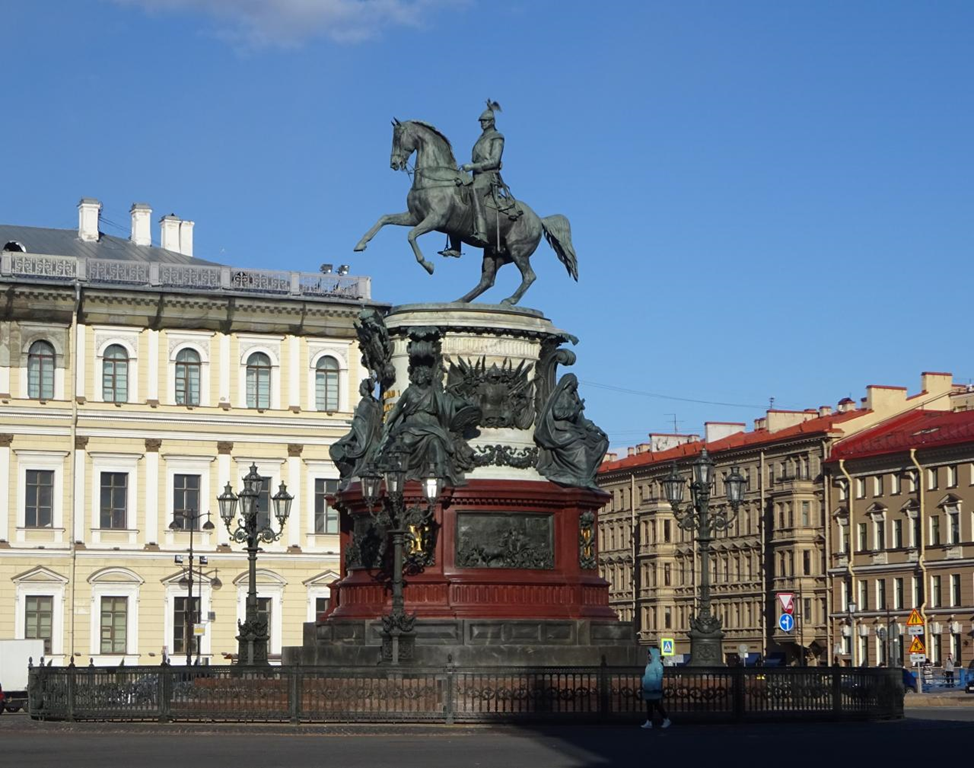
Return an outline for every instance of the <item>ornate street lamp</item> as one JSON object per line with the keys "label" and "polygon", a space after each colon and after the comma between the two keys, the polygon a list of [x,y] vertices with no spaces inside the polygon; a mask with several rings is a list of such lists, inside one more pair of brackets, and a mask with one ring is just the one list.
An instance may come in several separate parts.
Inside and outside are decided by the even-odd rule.
{"label": "ornate street lamp", "polygon": [[[268,630],[266,618],[258,613],[256,577],[256,560],[260,543],[270,543],[280,539],[289,514],[293,496],[287,492],[286,485],[282,482],[277,493],[271,497],[275,516],[279,524],[279,531],[273,531],[269,518],[265,523],[259,519],[259,498],[263,481],[257,470],[256,464],[252,464],[249,473],[242,479],[243,487],[239,494],[234,493],[229,482],[218,499],[220,514],[232,538],[239,543],[245,543],[248,556],[249,575],[245,622],[238,621],[238,664],[263,665],[268,663]],[[240,518],[235,517],[238,503],[240,507]]]}
{"label": "ornate street lamp", "polygon": [[[419,480],[426,505],[407,506],[405,499],[406,473],[403,454],[396,449],[388,454],[381,478],[376,466],[369,466],[360,475],[363,497],[379,529],[387,531],[393,544],[392,605],[390,613],[382,617],[382,660],[393,665],[414,659],[416,614],[410,615],[405,612],[403,584],[404,546],[408,541],[411,551],[419,551],[422,557],[424,545],[423,532],[432,525],[436,503],[443,489],[443,481],[432,465]],[[384,495],[380,488],[384,477]]]}
{"label": "ornate street lamp", "polygon": [[711,613],[710,576],[710,547],[715,532],[727,529],[735,520],[746,489],[746,480],[735,465],[725,480],[727,499],[731,509],[729,513],[724,507],[713,512],[710,508],[714,471],[713,463],[705,447],[696,461],[692,464],[691,501],[686,507],[682,507],[687,481],[680,476],[674,462],[669,476],[663,480],[664,493],[673,510],[678,525],[684,530],[695,531],[701,563],[700,596],[698,613],[690,620],[691,666],[722,666],[721,642],[724,636],[719,618]]}
{"label": "ornate street lamp", "polygon": [[[186,510],[182,516],[182,520],[189,523],[189,545],[188,594],[188,603],[187,610],[184,614],[184,640],[187,666],[192,665],[192,653],[195,621],[193,617],[200,614],[202,606],[194,612],[193,594],[194,574],[194,532],[198,522],[202,516],[198,511]],[[175,519],[169,525],[170,530],[177,531],[185,530],[184,523],[179,520]],[[210,520],[210,513],[206,512],[206,522],[200,527],[205,531],[211,531],[216,528]],[[181,565],[183,560],[181,555],[175,555],[175,563]],[[207,559],[202,555],[199,559],[201,565],[207,565]],[[197,664],[200,664],[200,650],[197,646]],[[202,594],[200,594],[200,604],[202,601]]]}

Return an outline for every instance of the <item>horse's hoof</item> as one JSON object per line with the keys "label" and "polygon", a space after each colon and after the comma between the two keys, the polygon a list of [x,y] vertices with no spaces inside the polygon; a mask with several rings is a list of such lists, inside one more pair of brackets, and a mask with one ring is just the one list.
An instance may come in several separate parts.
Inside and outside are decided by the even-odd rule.
{"label": "horse's hoof", "polygon": [[365,251],[367,247],[367,243],[361,241],[353,248],[354,252],[360,252]]}
{"label": "horse's hoof", "polygon": [[499,303],[502,305],[513,306],[516,304],[516,300],[510,297],[504,299]]}
{"label": "horse's hoof", "polygon": [[434,264],[428,261],[424,261],[420,263],[428,273],[432,275],[434,272]]}

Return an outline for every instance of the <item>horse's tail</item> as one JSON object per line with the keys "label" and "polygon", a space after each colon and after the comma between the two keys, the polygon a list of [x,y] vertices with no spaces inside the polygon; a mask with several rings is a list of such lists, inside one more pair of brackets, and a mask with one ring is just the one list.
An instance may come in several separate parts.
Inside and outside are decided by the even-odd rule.
{"label": "horse's tail", "polygon": [[577,257],[571,241],[571,230],[569,220],[563,215],[557,214],[541,219],[544,235],[549,245],[556,253],[559,259],[565,266],[570,276],[577,281],[578,277]]}

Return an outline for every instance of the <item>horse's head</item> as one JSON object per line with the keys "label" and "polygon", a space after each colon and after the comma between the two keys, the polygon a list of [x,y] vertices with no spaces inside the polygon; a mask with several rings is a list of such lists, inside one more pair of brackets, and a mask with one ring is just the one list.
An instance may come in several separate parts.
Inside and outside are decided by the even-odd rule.
{"label": "horse's head", "polygon": [[393,117],[392,123],[393,129],[393,138],[390,162],[391,169],[397,171],[406,169],[408,159],[415,149],[412,139],[412,133],[407,129],[408,123],[403,123]]}

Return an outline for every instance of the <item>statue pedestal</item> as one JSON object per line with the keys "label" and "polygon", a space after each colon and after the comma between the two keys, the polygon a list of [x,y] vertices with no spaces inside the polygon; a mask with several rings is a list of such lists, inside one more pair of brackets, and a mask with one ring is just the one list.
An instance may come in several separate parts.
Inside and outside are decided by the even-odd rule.
{"label": "statue pedestal", "polygon": [[[417,616],[414,664],[442,664],[451,655],[456,663],[491,665],[544,664],[598,665],[603,655],[613,664],[640,663],[632,625],[620,622],[608,603],[608,583],[599,576],[596,547],[597,511],[609,497],[595,487],[569,487],[546,480],[538,470],[540,452],[534,438],[535,426],[555,387],[557,365],[574,363],[574,353],[559,347],[573,337],[557,329],[537,311],[506,307],[449,304],[398,306],[386,318],[396,382],[384,394],[387,415],[410,384],[410,339],[422,338],[428,351],[431,329],[440,350],[436,370],[446,395],[478,404],[482,416],[452,455],[465,455],[464,483],[446,489],[436,506],[431,527],[418,532],[407,550],[404,595],[406,612]],[[333,608],[306,629],[303,649],[286,649],[285,661],[315,664],[376,664],[381,643],[381,617],[392,610],[389,543],[364,500],[356,478],[340,493],[342,578],[333,589]],[[407,483],[405,505],[426,505],[417,482]]]}

